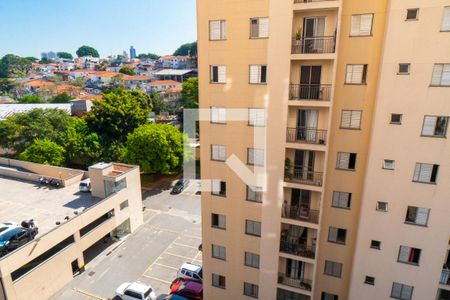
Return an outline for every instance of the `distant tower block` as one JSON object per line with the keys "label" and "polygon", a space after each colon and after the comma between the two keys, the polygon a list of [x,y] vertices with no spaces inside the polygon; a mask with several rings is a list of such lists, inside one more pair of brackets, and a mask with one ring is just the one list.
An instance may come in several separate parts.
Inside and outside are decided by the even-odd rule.
{"label": "distant tower block", "polygon": [[130,59],[132,60],[136,58],[136,50],[132,45],[130,48]]}

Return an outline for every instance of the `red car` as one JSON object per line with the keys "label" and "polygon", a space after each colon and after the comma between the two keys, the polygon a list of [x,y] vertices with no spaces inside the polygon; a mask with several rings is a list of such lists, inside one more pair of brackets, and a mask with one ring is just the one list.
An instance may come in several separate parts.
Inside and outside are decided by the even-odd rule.
{"label": "red car", "polygon": [[202,284],[200,281],[183,278],[178,278],[172,283],[171,288],[171,295],[177,295],[182,296],[191,300],[202,300],[203,298],[203,289]]}

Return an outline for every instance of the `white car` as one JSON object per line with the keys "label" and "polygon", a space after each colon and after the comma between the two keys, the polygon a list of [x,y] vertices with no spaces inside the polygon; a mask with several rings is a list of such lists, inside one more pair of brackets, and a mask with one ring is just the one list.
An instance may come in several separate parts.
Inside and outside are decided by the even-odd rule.
{"label": "white car", "polygon": [[186,277],[201,281],[202,281],[202,267],[199,265],[194,264],[187,262],[185,263],[183,263],[183,264],[179,270],[178,269],[177,277]]}
{"label": "white car", "polygon": [[116,290],[116,294],[120,299],[125,300],[155,300],[157,299],[156,295],[153,291],[152,287],[143,283],[138,282],[128,283],[128,282],[120,285]]}
{"label": "white car", "polygon": [[90,192],[91,190],[91,185],[90,178],[87,178],[87,179],[80,181],[79,186],[79,190],[82,192]]}

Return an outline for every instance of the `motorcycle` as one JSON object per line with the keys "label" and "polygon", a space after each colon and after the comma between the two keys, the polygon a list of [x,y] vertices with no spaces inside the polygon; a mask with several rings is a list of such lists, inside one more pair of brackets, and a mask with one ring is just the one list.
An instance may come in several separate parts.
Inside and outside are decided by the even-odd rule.
{"label": "motorcycle", "polygon": [[38,233],[38,229],[37,222],[32,219],[28,220],[25,220],[21,222],[21,225],[22,227],[30,230],[33,236],[33,239]]}

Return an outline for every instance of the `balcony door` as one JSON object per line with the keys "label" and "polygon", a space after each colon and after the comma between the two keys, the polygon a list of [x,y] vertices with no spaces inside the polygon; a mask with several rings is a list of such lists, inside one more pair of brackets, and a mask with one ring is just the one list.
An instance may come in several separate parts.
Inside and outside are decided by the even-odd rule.
{"label": "balcony door", "polygon": [[305,18],[304,21],[303,33],[304,39],[304,47],[305,53],[323,53],[323,39],[325,31],[325,17],[311,17],[309,18]]}
{"label": "balcony door", "polygon": [[291,197],[291,208],[292,206],[291,212],[297,213],[296,214],[295,218],[303,218],[307,219],[309,216],[310,209],[311,205],[311,192],[307,190],[293,189],[292,188]]}
{"label": "balcony door", "polygon": [[314,178],[314,167],[315,155],[314,151],[300,150],[295,150],[295,157],[294,176],[298,177],[305,180],[313,180]]}
{"label": "balcony door", "polygon": [[316,134],[318,119],[319,111],[310,109],[299,109],[297,115],[297,140],[305,141],[314,143],[316,140]]}
{"label": "balcony door", "polygon": [[303,279],[305,274],[305,264],[304,262],[291,259],[287,259],[286,262],[286,273],[287,277],[295,279]]}
{"label": "balcony door", "polygon": [[309,99],[313,100],[316,99],[320,99],[320,91],[321,75],[322,65],[302,65],[300,69],[300,99]]}

